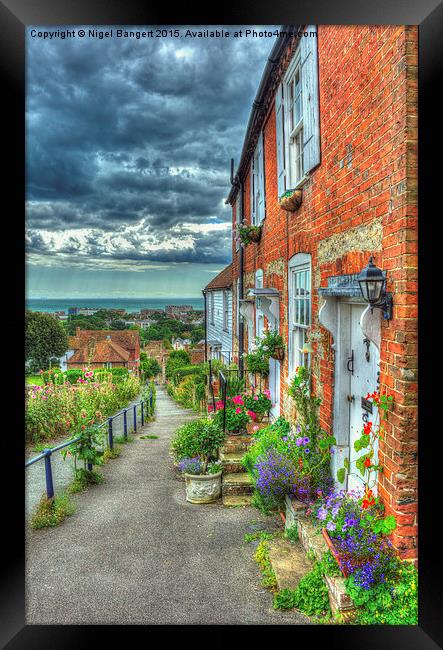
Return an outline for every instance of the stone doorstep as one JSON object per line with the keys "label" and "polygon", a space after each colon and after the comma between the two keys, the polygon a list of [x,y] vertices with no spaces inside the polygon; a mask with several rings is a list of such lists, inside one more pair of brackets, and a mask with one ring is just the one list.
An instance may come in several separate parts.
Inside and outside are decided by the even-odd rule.
{"label": "stone doorstep", "polygon": [[253,486],[250,478],[248,474],[244,472],[235,472],[233,473],[227,473],[222,476],[222,495],[225,496],[229,495],[234,496],[249,494],[253,493]]}
{"label": "stone doorstep", "polygon": [[244,468],[242,464],[242,461],[244,457],[244,452],[234,452],[230,453],[220,452],[219,459],[222,463],[224,473],[244,473]]}
{"label": "stone doorstep", "polygon": [[304,575],[308,573],[312,567],[312,562],[307,559],[305,551],[301,544],[298,542],[291,543],[288,539],[275,539],[270,542],[269,549],[269,558],[276,577],[278,590],[287,589],[294,590]]}
{"label": "stone doorstep", "polygon": [[222,504],[226,507],[245,507],[251,505],[252,496],[248,494],[244,494],[242,495],[226,495],[222,497]]}
{"label": "stone doorstep", "polygon": [[[301,502],[286,497],[286,519],[285,528],[289,528],[296,524],[297,526],[300,541],[306,552],[312,551],[317,559],[320,560],[328,549],[326,542],[322,534],[317,531],[309,519],[304,513],[306,508]],[[328,587],[330,604],[333,613],[342,615],[344,619],[350,622],[355,614],[356,609],[352,601],[346,592],[345,585],[345,579],[342,577],[335,577],[325,576],[325,581]]]}

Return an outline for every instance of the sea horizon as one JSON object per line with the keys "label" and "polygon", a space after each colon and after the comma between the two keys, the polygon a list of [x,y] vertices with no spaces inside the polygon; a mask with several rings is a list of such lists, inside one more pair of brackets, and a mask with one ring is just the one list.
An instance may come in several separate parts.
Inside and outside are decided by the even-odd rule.
{"label": "sea horizon", "polygon": [[152,309],[165,310],[166,305],[189,305],[198,310],[204,310],[203,298],[195,297],[137,298],[102,297],[100,298],[82,297],[68,298],[51,298],[39,297],[37,298],[27,298],[25,303],[27,309],[32,311],[49,312],[63,311],[67,312],[69,308],[75,307],[82,308],[115,309],[124,309],[129,313],[139,312],[143,309]]}

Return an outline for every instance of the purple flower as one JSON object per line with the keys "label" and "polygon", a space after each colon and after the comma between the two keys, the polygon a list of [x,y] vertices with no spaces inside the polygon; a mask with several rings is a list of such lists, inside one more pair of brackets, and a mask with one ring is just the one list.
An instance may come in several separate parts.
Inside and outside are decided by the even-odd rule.
{"label": "purple flower", "polygon": [[302,445],[303,441],[303,439],[301,438],[297,438],[296,441],[296,445],[300,447]]}
{"label": "purple flower", "polygon": [[320,508],[317,513],[317,518],[321,520],[324,520],[327,516],[327,510],[324,508]]}
{"label": "purple flower", "polygon": [[330,531],[334,531],[336,529],[336,525],[333,521],[329,521],[326,526],[327,530]]}
{"label": "purple flower", "polygon": [[310,449],[309,448],[305,448],[305,453],[310,453]]}
{"label": "purple flower", "polygon": [[303,440],[303,444],[306,445],[308,444],[310,440],[309,437],[304,437]]}

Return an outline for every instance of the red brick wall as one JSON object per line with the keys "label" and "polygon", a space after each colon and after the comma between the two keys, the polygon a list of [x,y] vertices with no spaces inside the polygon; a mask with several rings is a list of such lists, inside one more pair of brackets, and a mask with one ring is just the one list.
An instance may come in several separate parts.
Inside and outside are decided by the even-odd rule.
{"label": "red brick wall", "polygon": [[[280,316],[281,331],[287,338],[287,260],[300,251],[312,254],[313,323],[321,335],[321,341],[314,345],[313,366],[314,389],[322,398],[320,417],[322,427],[331,431],[333,404],[333,354],[329,333],[318,325],[319,286],[326,286],[328,276],[358,272],[367,264],[370,253],[374,254],[376,264],[388,272],[388,290],[394,294],[394,318],[390,321],[382,321],[381,370],[381,390],[394,396],[393,406],[387,417],[385,440],[380,443],[380,461],[384,468],[379,480],[379,490],[388,511],[396,515],[399,524],[392,540],[405,558],[417,558],[417,206],[417,31],[416,27],[378,26],[318,26],[321,162],[304,187],[302,205],[295,214],[280,210],[277,200],[276,130],[273,97],[264,124],[266,211],[261,242],[245,248],[245,291],[254,284],[253,275],[258,267],[264,270],[265,286],[277,287],[282,293]],[[326,256],[321,252],[332,235],[338,235],[336,256],[329,250]],[[245,216],[250,214],[250,174],[245,180]],[[285,359],[281,375],[282,402],[286,393],[287,363]],[[368,245],[358,247],[358,228],[368,233]],[[234,278],[238,277],[238,255],[233,244]],[[291,57],[292,44],[281,66],[283,72]]]}

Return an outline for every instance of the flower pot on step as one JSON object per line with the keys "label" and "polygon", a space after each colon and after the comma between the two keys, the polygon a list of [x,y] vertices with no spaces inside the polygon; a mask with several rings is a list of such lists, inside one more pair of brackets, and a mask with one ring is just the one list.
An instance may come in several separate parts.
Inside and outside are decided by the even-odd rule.
{"label": "flower pot on step", "polygon": [[196,504],[200,504],[211,503],[217,500],[221,494],[221,479],[222,473],[221,471],[215,474],[201,475],[184,474],[186,486],[186,500],[191,503]]}
{"label": "flower pot on step", "polygon": [[261,236],[261,229],[257,229],[259,230],[250,231],[249,236],[250,240],[255,243],[256,243],[260,242]]}
{"label": "flower pot on step", "polygon": [[269,426],[269,422],[264,421],[262,422],[256,422],[252,421],[246,424],[246,426],[248,435],[252,435],[258,431]]}
{"label": "flower pot on step", "polygon": [[280,198],[279,203],[280,207],[286,211],[293,212],[297,210],[300,206],[302,201],[302,190],[294,190],[290,195]]}

